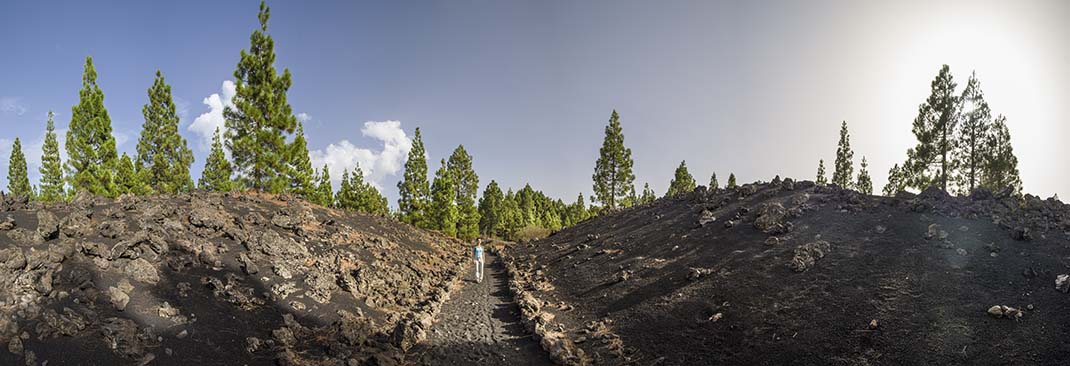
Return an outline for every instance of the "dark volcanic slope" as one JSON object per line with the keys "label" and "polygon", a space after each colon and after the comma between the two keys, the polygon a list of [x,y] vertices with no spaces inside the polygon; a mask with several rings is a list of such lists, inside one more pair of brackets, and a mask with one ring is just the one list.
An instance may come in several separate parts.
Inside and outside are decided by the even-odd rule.
{"label": "dark volcanic slope", "polygon": [[[1070,271],[1070,205],[1029,196],[1025,200],[979,192],[968,198],[951,198],[937,190],[891,198],[859,195],[855,192],[786,181],[707,193],[703,187],[691,194],[595,218],[543,240],[512,249],[514,261],[535,279],[534,287],[555,319],[573,334],[590,359],[613,364],[628,362],[663,365],[937,365],[960,364],[1007,365],[1067,365],[1070,359],[1070,294],[1056,289],[1056,276]],[[607,331],[617,333],[625,346],[617,357],[598,347]],[[987,313],[994,304],[1020,309],[1000,318]]]}
{"label": "dark volcanic slope", "polygon": [[100,365],[147,364],[158,365],[272,365],[277,364],[328,365],[401,362],[403,355],[393,346],[416,332],[401,319],[420,319],[414,313],[431,313],[429,300],[440,299],[457,275],[464,248],[456,241],[383,218],[331,211],[296,200],[248,195],[196,194],[158,198],[125,197],[115,201],[79,196],[74,203],[45,208],[6,201],[0,207],[0,237],[0,340],[7,351],[0,351],[0,365]]}

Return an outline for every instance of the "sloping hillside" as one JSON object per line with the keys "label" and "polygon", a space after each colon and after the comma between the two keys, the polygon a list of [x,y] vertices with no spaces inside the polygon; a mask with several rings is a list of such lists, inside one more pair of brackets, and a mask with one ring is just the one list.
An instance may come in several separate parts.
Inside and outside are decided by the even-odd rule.
{"label": "sloping hillside", "polygon": [[1053,199],[1021,198],[979,191],[968,198],[951,198],[937,189],[893,198],[860,195],[852,191],[777,178],[773,183],[746,185],[737,189],[708,192],[702,187],[689,194],[594,218],[543,240],[515,247],[508,254],[522,281],[538,301],[548,329],[562,329],[583,352],[585,361],[601,364],[686,365],[936,365],[963,364],[1004,365],[1061,365],[1070,360],[1070,281],[1056,289],[1057,276],[1070,272],[1070,207]]}
{"label": "sloping hillside", "polygon": [[47,207],[6,199],[0,209],[0,335],[7,352],[0,352],[0,365],[116,365],[125,364],[182,365],[288,365],[393,364],[403,360],[403,350],[420,338],[459,275],[465,250],[458,241],[379,217],[337,212],[279,196],[198,194],[148,198],[126,197],[114,201],[79,195],[73,203]]}

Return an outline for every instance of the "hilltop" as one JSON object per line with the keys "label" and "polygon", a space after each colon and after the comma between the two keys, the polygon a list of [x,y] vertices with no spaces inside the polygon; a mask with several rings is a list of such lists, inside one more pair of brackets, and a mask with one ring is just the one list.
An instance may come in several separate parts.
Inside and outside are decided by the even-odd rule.
{"label": "hilltop", "polygon": [[729,364],[862,365],[1025,364],[1044,365],[1063,364],[1070,356],[1065,340],[1070,334],[1070,280],[1059,275],[1070,273],[1070,206],[1056,200],[979,190],[968,197],[952,197],[937,189],[888,197],[864,195],[845,189],[777,178],[774,182],[751,184],[728,190],[699,190],[601,216],[508,251],[518,290],[531,295],[525,304],[538,327],[561,331],[582,357],[574,357],[571,363],[666,365]]}

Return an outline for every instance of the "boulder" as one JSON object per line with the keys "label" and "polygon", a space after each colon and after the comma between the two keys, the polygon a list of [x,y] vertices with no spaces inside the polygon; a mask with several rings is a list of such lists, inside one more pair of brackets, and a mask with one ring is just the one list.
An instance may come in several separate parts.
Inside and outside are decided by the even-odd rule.
{"label": "boulder", "polygon": [[38,225],[37,230],[37,234],[45,241],[54,239],[58,237],[60,229],[60,220],[52,213],[46,210],[38,210],[37,213]]}
{"label": "boulder", "polygon": [[159,276],[156,268],[148,261],[142,258],[138,258],[128,262],[124,268],[124,272],[132,278],[138,281],[151,284],[156,284],[159,280]]}
{"label": "boulder", "polygon": [[1009,306],[1003,305],[994,305],[987,310],[987,313],[991,316],[997,318],[1008,318],[1018,320],[1024,315],[1022,311],[1018,309]]}
{"label": "boulder", "polygon": [[6,215],[4,219],[0,220],[0,231],[5,231],[13,229],[16,226],[14,217],[10,215]]}
{"label": "boulder", "polygon": [[117,309],[115,310],[123,311],[129,302],[130,299],[128,294],[124,292],[120,289],[116,287],[109,287],[106,293],[110,302]]}
{"label": "boulder", "polygon": [[701,212],[698,219],[698,223],[699,227],[704,227],[708,224],[716,221],[716,218],[714,214],[711,210],[706,209]]}
{"label": "boulder", "polygon": [[758,215],[753,224],[755,228],[763,231],[769,231],[778,227],[778,225],[783,225],[787,211],[781,203],[775,202],[771,203],[765,203],[760,206],[757,212]]}
{"label": "boulder", "polygon": [[814,266],[815,262],[823,257],[831,250],[831,244],[822,240],[805,244],[798,247],[794,250],[794,255],[789,265],[795,272],[803,272]]}

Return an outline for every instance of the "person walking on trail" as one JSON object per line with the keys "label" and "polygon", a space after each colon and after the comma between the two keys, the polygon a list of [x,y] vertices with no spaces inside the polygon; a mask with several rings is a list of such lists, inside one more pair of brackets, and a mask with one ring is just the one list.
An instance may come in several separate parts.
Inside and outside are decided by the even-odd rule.
{"label": "person walking on trail", "polygon": [[482,245],[482,239],[477,239],[476,245],[473,250],[473,258],[475,262],[475,278],[477,283],[481,283],[483,277],[484,257],[484,249]]}

